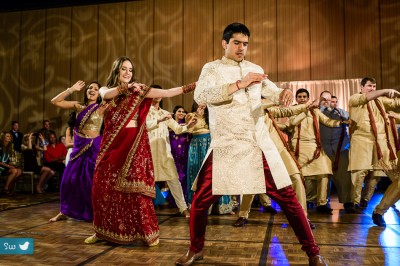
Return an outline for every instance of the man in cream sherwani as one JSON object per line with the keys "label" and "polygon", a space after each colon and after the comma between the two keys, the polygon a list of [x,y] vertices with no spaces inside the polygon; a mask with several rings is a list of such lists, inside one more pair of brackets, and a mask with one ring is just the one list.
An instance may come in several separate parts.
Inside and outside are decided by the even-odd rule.
{"label": "man in cream sherwani", "polygon": [[243,59],[247,50],[250,33],[245,25],[238,23],[232,23],[224,30],[222,44],[226,55],[221,59],[206,64],[203,68],[194,93],[194,99],[199,104],[207,104],[209,112],[209,122],[212,141],[207,155],[199,172],[190,214],[190,247],[186,254],[176,261],[176,265],[191,265],[194,261],[202,259],[207,219],[207,211],[211,204],[218,201],[221,195],[257,194],[266,192],[272,199],[280,205],[309,259],[310,265],[326,265],[319,253],[319,248],[316,244],[305,214],[291,186],[291,180],[277,149],[269,136],[268,129],[265,123],[261,101],[262,96],[275,102],[282,101],[287,105],[294,99],[290,91],[277,88],[273,83],[268,80],[261,67]]}
{"label": "man in cream sherwani", "polygon": [[[177,134],[183,133],[187,131],[187,125],[181,125],[176,122],[168,111],[162,109],[159,105],[162,99],[160,98],[154,98],[148,114],[146,118],[146,125],[148,132],[154,168],[155,182],[166,181],[177,206],[181,214],[189,219],[190,214],[187,208],[187,205],[185,201],[182,188],[171,151],[169,136],[169,128]],[[163,89],[158,85],[152,85],[153,88],[158,88]]]}

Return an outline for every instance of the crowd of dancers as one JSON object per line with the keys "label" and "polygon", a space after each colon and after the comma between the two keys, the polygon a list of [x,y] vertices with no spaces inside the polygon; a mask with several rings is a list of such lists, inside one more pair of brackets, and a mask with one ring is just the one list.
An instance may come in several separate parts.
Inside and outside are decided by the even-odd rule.
{"label": "crowd of dancers", "polygon": [[[129,244],[141,239],[149,247],[159,245],[159,229],[154,205],[158,194],[156,182],[165,182],[180,213],[190,221],[190,245],[188,251],[176,261],[176,265],[189,265],[203,258],[207,217],[210,212],[235,214],[235,208],[240,200],[239,218],[233,226],[240,227],[247,223],[254,195],[259,195],[267,212],[277,213],[271,206],[271,198],[281,207],[308,257],[310,265],[326,265],[311,230],[316,226],[307,219],[307,209],[315,204],[317,213],[332,214],[329,204],[330,180],[334,182],[340,202],[344,205],[346,213],[357,213],[359,208],[367,205],[381,176],[388,176],[392,181],[371,217],[376,225],[385,226],[383,215],[400,197],[400,182],[397,152],[400,148],[395,120],[400,118],[400,93],[390,89],[376,90],[376,80],[368,77],[361,80],[360,92],[350,97],[349,113],[337,107],[337,98],[325,90],[313,102],[307,89],[298,89],[294,96],[290,90],[278,88],[263,71],[261,67],[244,59],[249,42],[250,32],[244,24],[234,23],[227,26],[222,36],[223,58],[204,65],[198,82],[165,90],[156,84],[148,86],[135,82],[135,68],[129,57],[120,57],[113,63],[104,88],[97,82],[91,82],[87,87],[84,81],[79,81],[53,98],[51,102],[60,108],[72,110],[70,127],[67,131],[66,144],[71,149],[59,151],[60,155],[50,162],[58,163],[68,157],[66,167],[62,174],[60,189],[60,212],[50,222],[71,218],[93,222],[94,234],[83,241],[88,245],[103,240],[120,244]],[[9,194],[13,182],[22,172],[10,164],[12,133],[5,133],[1,140],[1,173],[8,176],[4,191]],[[194,92],[194,102],[190,114],[181,106],[176,106],[172,114],[160,107],[161,99]],[[56,165],[40,166],[36,164],[36,172],[40,174],[38,193],[43,192],[42,186],[55,172]],[[38,151],[45,151],[55,141],[50,131],[48,145],[44,140],[45,133],[36,138],[46,144],[37,143]],[[66,100],[70,95],[84,89],[83,102]],[[27,138],[26,150],[32,150],[32,133]],[[292,106],[295,97],[297,104]]]}

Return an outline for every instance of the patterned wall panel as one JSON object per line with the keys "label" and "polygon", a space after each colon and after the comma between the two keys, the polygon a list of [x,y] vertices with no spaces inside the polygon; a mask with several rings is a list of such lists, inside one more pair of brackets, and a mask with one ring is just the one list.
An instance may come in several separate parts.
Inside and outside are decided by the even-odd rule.
{"label": "patterned wall panel", "polygon": [[278,2],[277,13],[277,29],[278,51],[278,81],[301,80],[310,80],[310,39],[309,16],[309,0],[300,0],[296,1],[290,0],[283,0]]}
{"label": "patterned wall panel", "polygon": [[[154,27],[154,83],[160,85],[165,89],[183,85],[183,1],[169,0],[155,0]],[[163,108],[171,112],[176,102],[182,102],[182,95],[169,99],[163,99]]]}
{"label": "patterned wall panel", "polygon": [[[201,72],[202,68],[204,64],[213,60],[213,0],[207,0],[199,1],[195,0],[184,0],[184,7],[183,42],[184,71],[183,72],[184,77],[183,82],[185,84],[197,81]],[[182,104],[189,113],[193,102],[193,93],[183,95],[183,102],[178,104]]]}
{"label": "patterned wall panel", "polygon": [[46,10],[36,10],[34,11],[25,11],[21,13],[21,29],[20,34],[21,56],[20,61],[19,96],[19,106],[21,130],[25,132],[41,128],[44,117],[44,101],[45,61],[45,40]]}
{"label": "patterned wall panel", "polygon": [[221,44],[223,31],[226,27],[228,25],[235,22],[245,23],[244,18],[245,11],[245,7],[244,0],[217,0],[219,1],[214,0],[214,59],[220,59],[224,54],[223,49]]}
{"label": "patterned wall panel", "polygon": [[59,8],[55,9],[48,9],[46,13],[46,34],[45,67],[44,107],[44,118],[52,120],[52,127],[58,136],[65,135],[66,122],[71,111],[55,107],[54,105],[50,104],[52,98],[70,86],[71,70],[71,62],[70,58],[71,52],[71,12],[72,8]]}
{"label": "patterned wall panel", "polygon": [[[0,75],[0,131],[6,131],[10,130],[11,121],[19,119],[19,91],[20,59],[20,12],[15,12],[11,13],[0,14],[0,64],[1,68]],[[25,126],[20,124],[21,128]]]}
{"label": "patterned wall panel", "polygon": [[154,22],[154,5],[153,0],[148,0],[144,1],[139,1],[127,2],[126,13],[126,55],[132,59],[135,65],[136,71],[136,79],[140,82],[150,85],[153,81],[154,68],[153,64],[154,52],[154,36],[153,32]]}
{"label": "patterned wall panel", "polygon": [[246,2],[245,15],[245,22],[250,31],[250,35],[251,35],[246,59],[263,67],[265,73],[269,75],[269,79],[273,81],[277,81],[277,30],[276,19],[277,5],[275,0],[247,0]]}
{"label": "patterned wall panel", "polygon": [[[72,39],[71,44],[71,76],[70,85],[72,86],[77,80],[82,80],[88,83],[92,81],[96,81],[105,82],[99,79],[98,72],[98,57],[101,57],[98,53],[99,41],[99,36],[98,32],[99,26],[99,19],[98,21],[99,11],[97,5],[87,6],[73,7],[72,12],[72,16],[71,35]],[[71,96],[73,100],[83,101],[83,92],[79,93],[75,93]]]}
{"label": "patterned wall panel", "polygon": [[345,76],[345,60],[337,60],[345,58],[344,23],[344,7],[343,0],[332,1],[330,0],[311,0],[310,4],[310,16],[311,58],[311,80],[337,79]]}
{"label": "patterned wall panel", "polygon": [[400,5],[400,1],[396,0],[380,0],[381,22],[380,28],[381,32],[381,44],[382,62],[381,66],[382,72],[382,88],[395,88],[399,89],[400,85],[400,21],[399,17]]}
{"label": "patterned wall panel", "polygon": [[116,58],[127,55],[126,54],[126,2],[120,3],[99,5],[99,25],[98,48],[98,75],[100,83],[105,85],[109,73],[112,65]]}
{"label": "patterned wall panel", "polygon": [[366,76],[376,77],[377,81],[377,88],[381,88],[380,50],[379,6],[379,0],[364,1],[360,0],[347,0],[345,3],[345,20],[346,62],[346,78],[362,78]]}

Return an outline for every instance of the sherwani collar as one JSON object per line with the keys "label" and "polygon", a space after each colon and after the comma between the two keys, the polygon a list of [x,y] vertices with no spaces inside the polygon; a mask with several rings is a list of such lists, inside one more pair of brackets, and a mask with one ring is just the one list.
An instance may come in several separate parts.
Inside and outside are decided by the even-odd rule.
{"label": "sherwani collar", "polygon": [[241,62],[238,62],[234,60],[228,58],[224,56],[223,56],[221,60],[224,64],[235,66],[243,66],[243,64],[245,61],[246,60],[242,60]]}

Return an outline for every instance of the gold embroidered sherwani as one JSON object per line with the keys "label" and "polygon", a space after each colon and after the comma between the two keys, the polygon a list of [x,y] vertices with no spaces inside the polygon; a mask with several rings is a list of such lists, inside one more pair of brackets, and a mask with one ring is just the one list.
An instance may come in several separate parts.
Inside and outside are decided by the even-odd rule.
{"label": "gold embroidered sherwani", "polygon": [[148,132],[151,149],[152,156],[154,167],[154,174],[156,182],[161,181],[166,181],[174,179],[179,179],[173,156],[172,156],[170,143],[169,136],[169,128],[173,130],[177,134],[185,133],[188,127],[180,125],[173,119],[169,119],[165,121],[161,122],[157,124],[157,120],[162,118],[165,115],[170,113],[160,108],[158,110],[152,106],[151,106],[148,114],[146,118],[146,125]]}
{"label": "gold embroidered sherwani", "polygon": [[[372,131],[367,105],[368,102],[365,94],[358,93],[351,96],[349,102],[349,108],[351,122],[350,127],[350,141],[349,164],[348,170],[351,171],[352,186],[351,191],[351,199],[354,204],[359,204],[361,199],[369,201],[373,194],[377,183],[379,182],[381,176],[385,175],[382,171],[382,164],[378,164],[378,157],[376,147],[376,141]],[[389,169],[393,168],[395,162],[390,163],[389,152],[385,130],[385,123],[389,123],[387,116],[383,118],[374,101],[369,101],[370,106],[375,120],[377,131],[377,137],[383,156],[383,162]],[[400,98],[391,99],[387,97],[378,97],[377,99],[386,111],[399,109],[400,104]],[[393,136],[389,127],[389,142],[392,147],[393,151],[395,151]],[[363,191],[362,187],[364,180],[370,171],[373,171]],[[387,174],[392,179],[390,170]]]}
{"label": "gold embroidered sherwani", "polygon": [[269,135],[268,129],[264,121],[264,115],[261,106],[261,96],[276,102],[282,90],[276,87],[271,81],[267,80],[249,87],[247,90],[240,90],[228,96],[228,89],[229,85],[241,79],[250,72],[264,73],[261,67],[245,60],[239,63],[225,57],[206,64],[203,68],[194,93],[194,99],[199,104],[207,104],[209,112],[209,123],[211,135],[211,145],[205,160],[213,151],[212,195],[260,194],[266,192],[262,154],[264,154],[270,168],[273,178],[278,189],[291,185],[289,176],[277,149]]}

